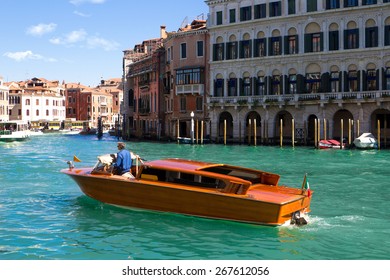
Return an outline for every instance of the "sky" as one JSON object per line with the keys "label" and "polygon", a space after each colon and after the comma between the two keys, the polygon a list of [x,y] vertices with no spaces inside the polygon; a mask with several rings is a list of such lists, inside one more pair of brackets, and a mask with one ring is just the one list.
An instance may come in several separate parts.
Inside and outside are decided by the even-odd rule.
{"label": "sky", "polygon": [[183,23],[188,22],[200,17],[207,20],[208,6],[203,0],[54,0],[1,0],[0,28],[0,75],[5,82],[18,81],[24,81],[35,77],[81,84],[93,87],[98,85],[101,79],[122,78],[122,59],[124,50],[133,49],[135,45],[149,39],[160,38],[160,25],[165,25],[167,31],[177,31]]}

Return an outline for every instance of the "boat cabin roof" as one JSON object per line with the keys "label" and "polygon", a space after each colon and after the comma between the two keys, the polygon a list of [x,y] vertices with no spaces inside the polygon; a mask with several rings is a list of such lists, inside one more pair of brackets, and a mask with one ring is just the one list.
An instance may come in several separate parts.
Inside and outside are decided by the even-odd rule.
{"label": "boat cabin roof", "polygon": [[224,164],[218,163],[213,163],[198,161],[173,158],[168,159],[163,159],[147,162],[145,164],[146,167],[155,169],[180,172],[189,173],[222,178],[223,177],[230,180],[234,180],[234,178],[239,181],[244,180],[248,183],[256,183],[261,181],[266,176],[273,177],[272,184],[276,186],[280,177],[279,175],[266,172],[259,170],[248,168]]}
{"label": "boat cabin roof", "polygon": [[146,165],[152,167],[160,169],[180,170],[187,171],[192,171],[192,172],[200,170],[209,167],[220,166],[224,166],[224,164],[209,163],[205,162],[191,160],[179,159],[175,158],[172,158],[168,159],[163,159],[146,162]]}

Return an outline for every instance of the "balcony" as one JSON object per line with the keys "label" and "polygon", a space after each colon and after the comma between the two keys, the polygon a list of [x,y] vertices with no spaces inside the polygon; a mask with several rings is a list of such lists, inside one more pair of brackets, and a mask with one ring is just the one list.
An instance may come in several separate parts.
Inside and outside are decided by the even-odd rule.
{"label": "balcony", "polygon": [[185,94],[190,94],[194,95],[195,94],[204,95],[204,84],[188,84],[184,85],[177,85],[176,88],[176,95]]}
{"label": "balcony", "polygon": [[321,108],[327,104],[333,103],[339,105],[353,103],[359,105],[363,103],[375,103],[379,106],[381,101],[390,101],[390,90],[382,90],[380,91],[350,92],[313,93],[305,94],[272,95],[254,96],[239,96],[217,97],[207,97],[207,103],[208,107],[220,106],[221,108],[230,107],[248,106],[250,108],[260,106],[264,108],[272,106],[278,106],[281,108],[287,105],[298,107],[302,105],[321,104]]}

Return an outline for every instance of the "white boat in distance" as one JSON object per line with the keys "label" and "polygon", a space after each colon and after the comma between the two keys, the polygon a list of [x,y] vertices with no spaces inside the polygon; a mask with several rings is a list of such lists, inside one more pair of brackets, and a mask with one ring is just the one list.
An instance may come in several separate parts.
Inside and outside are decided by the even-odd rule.
{"label": "white boat in distance", "polygon": [[5,142],[24,141],[30,139],[30,131],[28,127],[27,123],[19,121],[6,121],[4,122],[0,122],[0,140],[1,142]]}
{"label": "white boat in distance", "polygon": [[356,148],[363,149],[377,149],[378,147],[378,143],[376,139],[373,135],[372,133],[363,133],[363,134],[354,140],[353,143],[354,144]]}

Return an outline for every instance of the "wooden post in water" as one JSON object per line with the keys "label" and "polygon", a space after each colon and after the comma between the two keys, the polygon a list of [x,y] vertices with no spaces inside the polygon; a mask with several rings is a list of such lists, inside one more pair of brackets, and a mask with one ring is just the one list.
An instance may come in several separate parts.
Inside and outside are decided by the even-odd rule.
{"label": "wooden post in water", "polygon": [[343,124],[343,119],[341,119],[341,134],[340,145],[340,149],[344,148],[343,147],[343,129],[344,125]]}
{"label": "wooden post in water", "polygon": [[319,149],[319,143],[321,139],[321,123],[319,118],[318,120],[318,125],[317,123],[318,127],[317,131],[318,135],[317,139],[318,141],[317,146]]}
{"label": "wooden post in water", "polygon": [[203,140],[204,128],[204,122],[202,119],[201,124],[201,136],[200,134],[201,141],[200,139],[201,143],[202,144],[203,144]]}
{"label": "wooden post in water", "polygon": [[198,144],[199,136],[199,123],[197,119],[196,121],[196,144]]}
{"label": "wooden post in water", "polygon": [[284,146],[283,145],[283,120],[281,117],[280,122],[280,147]]}
{"label": "wooden post in water", "polygon": [[248,122],[248,127],[247,131],[248,137],[247,135],[248,139],[247,139],[248,141],[248,145],[251,145],[251,119],[249,119]]}
{"label": "wooden post in water", "polygon": [[377,127],[378,127],[377,131],[378,137],[377,135],[378,143],[378,149],[380,149],[380,121],[378,118],[377,123]]}
{"label": "wooden post in water", "polygon": [[327,140],[327,123],[325,118],[324,117],[323,124],[324,136],[324,140]]}
{"label": "wooden post in water", "polygon": [[257,129],[256,125],[257,127],[256,119],[253,120],[254,128],[254,146],[257,146]]}
{"label": "wooden post in water", "polygon": [[177,142],[179,145],[179,119],[177,119]]}
{"label": "wooden post in water", "polygon": [[314,119],[314,147],[317,148],[318,148],[317,145],[318,141],[317,140],[318,134],[317,129],[318,131],[317,119]]}
{"label": "wooden post in water", "polygon": [[225,118],[224,123],[224,145],[226,145],[227,130],[227,123]]}
{"label": "wooden post in water", "polygon": [[358,118],[357,123],[357,137],[361,136],[360,135],[360,121]]}
{"label": "wooden post in water", "polygon": [[295,122],[293,118],[292,121],[292,147],[295,147]]}

